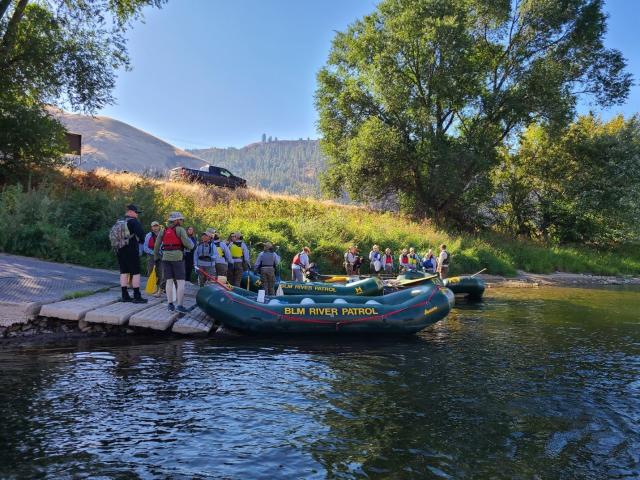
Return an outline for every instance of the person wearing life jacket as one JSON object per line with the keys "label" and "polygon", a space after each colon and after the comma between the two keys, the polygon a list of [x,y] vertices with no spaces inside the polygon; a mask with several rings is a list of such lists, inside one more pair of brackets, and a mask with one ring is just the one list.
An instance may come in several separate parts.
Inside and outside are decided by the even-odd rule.
{"label": "person wearing life jacket", "polygon": [[232,257],[227,242],[221,239],[217,231],[212,238],[212,243],[215,247],[217,251],[217,255],[215,261],[215,276],[223,283],[227,281],[227,275],[229,264],[232,264]]}
{"label": "person wearing life jacket", "polygon": [[442,244],[440,247],[440,253],[438,259],[437,271],[440,275],[440,278],[443,279],[447,278],[449,269],[450,259],[450,254],[446,249],[446,245]]}
{"label": "person wearing life jacket", "polygon": [[382,270],[382,255],[379,250],[379,245],[373,245],[372,250],[369,254],[369,258],[370,264],[369,272],[372,274],[379,275]]}
{"label": "person wearing life jacket", "polygon": [[406,248],[402,249],[401,254],[399,257],[399,270],[401,273],[409,270],[410,265],[409,260],[408,250]]}
{"label": "person wearing life jacket", "polygon": [[[141,298],[140,287],[140,245],[145,237],[143,228],[137,216],[142,213],[135,204],[131,204],[126,207],[126,212],[124,218],[118,219],[112,230],[118,226],[122,227],[120,230],[124,235],[125,231],[129,235],[122,237],[123,242],[117,249],[116,253],[118,261],[120,273],[120,283],[123,302],[147,303],[147,299]],[[128,292],[129,281],[131,281],[134,294],[132,299]]]}
{"label": "person wearing life jacket", "polygon": [[272,243],[268,241],[264,243],[264,251],[259,254],[254,265],[254,272],[260,273],[262,282],[266,295],[273,296],[275,295],[275,286],[276,278],[275,276],[276,268],[280,261],[280,257],[274,252]]}
{"label": "person wearing life jacket", "polygon": [[433,253],[432,249],[429,249],[427,253],[424,257],[422,261],[422,266],[425,272],[430,273],[435,273],[437,266],[437,260]]}
{"label": "person wearing life jacket", "polygon": [[411,270],[415,271],[418,269],[419,259],[418,255],[415,252],[415,250],[412,246],[409,250],[408,256],[409,262],[409,270]]}
{"label": "person wearing life jacket", "polygon": [[197,273],[199,286],[203,288],[209,277],[200,271],[202,270],[211,277],[215,277],[216,273],[216,260],[218,256],[218,251],[212,240],[216,232],[215,229],[209,228],[202,234],[200,243],[196,247],[193,255],[194,267],[194,271]]}
{"label": "person wearing life jacket", "polygon": [[357,252],[357,248],[352,245],[344,255],[344,265],[346,274],[350,276],[354,275],[354,266],[358,260]]}
{"label": "person wearing life jacket", "polygon": [[168,284],[166,289],[168,304],[168,310],[183,313],[189,312],[183,305],[186,274],[185,270],[184,253],[184,249],[191,249],[193,245],[187,234],[186,230],[182,225],[184,218],[180,212],[171,212],[169,216],[166,228],[159,233],[154,246],[154,254],[158,255],[162,251],[162,267],[164,277],[167,283],[174,282],[176,286],[176,294],[174,299],[173,290]]}
{"label": "person wearing life jacket", "polygon": [[304,275],[310,266],[309,254],[311,253],[310,248],[305,246],[301,251],[294,256],[292,262],[291,267],[292,277],[292,281],[299,282],[304,282]]}
{"label": "person wearing life jacket", "polygon": [[384,253],[381,258],[381,262],[383,266],[383,270],[385,274],[393,274],[394,268],[394,262],[392,253],[390,248],[386,248]]}
{"label": "person wearing life jacket", "polygon": [[157,237],[161,229],[160,223],[154,220],[151,224],[151,231],[146,234],[143,245],[143,252],[148,255],[147,264],[147,276],[150,276],[155,266],[158,289],[155,295],[161,295],[164,290],[164,285],[162,277],[161,258],[155,256],[154,252],[154,248]]}
{"label": "person wearing life jacket", "polygon": [[241,243],[241,247],[243,254],[243,270],[246,271],[250,269],[251,268],[250,253],[248,246],[246,244],[243,239],[243,235],[239,232],[236,232],[237,238]]}
{"label": "person wearing life jacket", "polygon": [[229,265],[229,273],[228,273],[231,284],[239,287],[241,284],[242,276],[246,266],[250,266],[250,261],[248,248],[241,238],[241,233],[236,232],[232,234],[231,241],[229,245],[229,249],[232,257],[232,261]]}

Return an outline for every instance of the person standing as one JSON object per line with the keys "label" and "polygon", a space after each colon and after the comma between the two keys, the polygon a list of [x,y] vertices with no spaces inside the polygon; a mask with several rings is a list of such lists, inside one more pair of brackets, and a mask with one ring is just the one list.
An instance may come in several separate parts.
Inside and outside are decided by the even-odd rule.
{"label": "person standing", "polygon": [[405,272],[409,270],[409,259],[408,252],[406,248],[402,249],[401,254],[399,257],[399,271],[400,273]]}
{"label": "person standing", "polygon": [[150,276],[155,267],[156,277],[157,290],[155,295],[157,295],[163,290],[164,286],[162,279],[161,259],[154,254],[154,246],[161,228],[160,223],[154,220],[151,224],[151,231],[146,234],[143,246],[144,253],[148,255],[147,264],[147,276]]}
{"label": "person standing", "polygon": [[418,255],[416,254],[415,250],[412,246],[409,250],[408,258],[409,262],[409,269],[415,271],[418,269],[419,259]]}
{"label": "person standing", "polygon": [[309,269],[310,265],[309,255],[310,253],[310,248],[305,246],[302,251],[295,255],[292,261],[291,268],[292,276],[292,280],[296,282],[304,282],[304,273]]}
{"label": "person standing", "polygon": [[385,274],[393,274],[394,268],[394,262],[391,250],[390,248],[386,248],[381,260]]}
{"label": "person standing", "polygon": [[[191,249],[193,245],[182,225],[184,218],[180,212],[171,212],[168,218],[167,227],[159,233],[154,249],[156,256],[162,249],[162,266],[164,277],[167,283],[166,289],[169,311],[177,311],[181,313],[187,313],[188,311],[183,305],[186,274],[185,270],[184,253],[184,249]],[[176,287],[176,294],[174,299],[173,295],[173,290],[169,284],[174,280]]]}
{"label": "person standing", "polygon": [[435,273],[437,266],[437,260],[433,253],[432,249],[429,249],[427,253],[424,257],[422,263],[425,272],[430,273]]}
{"label": "person standing", "polygon": [[[196,247],[193,254],[194,266],[198,279],[198,284],[201,288],[204,286],[209,276],[213,277],[216,273],[216,261],[218,254],[216,246],[211,242],[215,233],[215,229],[207,229],[205,233],[202,234],[201,241]],[[205,273],[198,271],[202,269]]]}
{"label": "person standing", "polygon": [[344,263],[346,274],[351,277],[354,273],[354,266],[358,260],[357,255],[357,250],[355,246],[350,246],[348,250],[344,255]]}
{"label": "person standing", "polygon": [[264,251],[259,254],[254,265],[254,271],[260,274],[263,286],[268,296],[275,296],[275,285],[276,279],[275,274],[276,268],[280,261],[280,257],[273,251],[273,246],[271,242],[264,242]]}
{"label": "person standing", "polygon": [[217,255],[215,265],[215,274],[218,279],[222,276],[222,281],[226,282],[227,274],[229,266],[232,262],[232,258],[227,242],[223,241],[220,237],[216,231],[213,236],[213,244],[217,251]]}
{"label": "person standing", "polygon": [[[142,298],[140,291],[140,245],[144,242],[145,234],[141,224],[137,216],[142,213],[135,204],[129,204],[126,208],[126,212],[124,218],[118,220],[111,230],[109,235],[111,243],[117,250],[117,257],[119,265],[120,275],[120,283],[122,295],[121,300],[124,302],[143,303],[147,303],[147,299]],[[134,294],[132,299],[128,292],[128,287],[130,276]]]}
{"label": "person standing", "polygon": [[243,239],[243,235],[239,232],[236,232],[236,237],[241,243],[240,245],[242,250],[243,258],[243,264],[242,262],[243,271],[247,271],[251,268],[250,253],[249,249]]}
{"label": "person standing", "polygon": [[197,244],[198,244],[196,236],[194,227],[190,226],[186,228],[187,236],[192,244],[192,249],[185,249],[183,253],[184,253],[185,265],[186,281],[191,282],[192,276],[193,271],[194,273],[194,251]]}
{"label": "person standing", "polygon": [[245,250],[243,247],[244,242],[240,238],[240,232],[232,233],[230,237],[229,249],[232,257],[232,261],[229,265],[229,279],[231,284],[235,286],[240,287],[244,270],[244,264],[250,265],[250,261],[247,254],[245,257]]}
{"label": "person standing", "polygon": [[440,275],[440,278],[443,279],[447,278],[448,274],[450,259],[450,254],[446,249],[446,245],[442,244],[440,247],[440,252],[438,260],[437,270]]}
{"label": "person standing", "polygon": [[369,259],[370,263],[369,272],[372,274],[379,275],[382,269],[382,256],[379,250],[379,245],[373,245],[372,250],[369,254]]}

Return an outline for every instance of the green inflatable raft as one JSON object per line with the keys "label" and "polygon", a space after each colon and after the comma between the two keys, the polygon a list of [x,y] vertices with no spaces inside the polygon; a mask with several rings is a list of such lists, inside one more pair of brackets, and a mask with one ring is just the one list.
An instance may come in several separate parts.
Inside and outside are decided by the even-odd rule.
{"label": "green inflatable raft", "polygon": [[464,294],[473,299],[481,299],[485,289],[484,281],[480,278],[468,276],[459,276],[457,277],[451,277],[443,280],[443,285],[451,290],[455,294]]}
{"label": "green inflatable raft", "polygon": [[361,296],[295,295],[265,298],[265,303],[256,302],[257,294],[236,288],[229,289],[217,283],[200,289],[197,295],[197,304],[201,309],[224,325],[241,331],[255,333],[284,333],[293,334],[324,333],[413,334],[446,317],[450,309],[447,297],[438,286],[431,284],[422,285],[373,299]]}
{"label": "green inflatable raft", "polygon": [[[331,284],[320,282],[304,282],[280,281],[275,287],[281,286],[284,294],[287,295],[306,294],[311,295],[331,295],[344,296],[348,295],[371,296],[383,295],[383,283],[378,277],[373,277],[345,284]],[[262,282],[260,276],[252,272],[244,272],[240,287],[255,292],[262,288]]]}

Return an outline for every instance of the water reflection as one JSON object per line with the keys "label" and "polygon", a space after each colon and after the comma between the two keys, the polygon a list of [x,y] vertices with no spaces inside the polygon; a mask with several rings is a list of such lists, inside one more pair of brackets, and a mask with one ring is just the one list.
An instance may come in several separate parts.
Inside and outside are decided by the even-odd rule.
{"label": "water reflection", "polygon": [[196,340],[94,340],[53,348],[12,349],[0,352],[0,477],[217,478],[618,478],[639,476],[640,379],[640,329],[636,312],[640,297],[637,292],[546,289],[535,292],[493,291],[482,304],[463,304],[447,319],[417,336],[401,340],[280,339]]}

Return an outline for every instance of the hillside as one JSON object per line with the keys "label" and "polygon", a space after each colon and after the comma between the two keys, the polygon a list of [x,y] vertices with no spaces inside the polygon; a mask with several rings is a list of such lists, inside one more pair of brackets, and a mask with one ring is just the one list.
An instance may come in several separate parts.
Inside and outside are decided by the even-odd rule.
{"label": "hillside", "polygon": [[274,194],[250,188],[232,191],[203,185],[150,179],[134,175],[99,170],[92,173],[78,172],[52,172],[51,177],[26,191],[19,186],[9,186],[0,191],[0,222],[6,227],[0,230],[0,251],[90,266],[115,268],[116,260],[108,241],[108,231],[127,203],[134,202],[144,211],[141,220],[147,230],[152,220],[166,221],[169,212],[177,210],[185,216],[187,226],[192,224],[199,233],[210,227],[218,229],[225,236],[232,231],[241,231],[255,258],[263,241],[269,240],[277,245],[287,267],[293,256],[304,245],[310,246],[312,261],[317,262],[323,272],[339,272],[342,268],[343,254],[351,244],[357,244],[365,257],[374,243],[391,249],[397,255],[402,248],[414,246],[420,254],[445,242],[452,255],[451,273],[473,273],[485,268],[489,274],[515,274],[517,269],[535,273],[562,272],[636,275],[640,270],[640,245],[628,244],[611,251],[597,251],[580,246],[553,246],[486,232],[478,236],[440,231],[427,222],[416,222],[399,214],[281,194]]}
{"label": "hillside", "polygon": [[82,156],[80,167],[85,170],[90,170],[100,167],[117,171],[124,170],[139,173],[163,173],[167,170],[179,166],[186,166],[192,168],[200,168],[205,163],[194,155],[171,145],[143,131],[123,122],[104,116],[89,116],[69,113],[57,110],[52,113],[64,124],[68,131],[82,135]]}
{"label": "hillside", "polygon": [[189,150],[188,151],[212,164],[227,168],[235,174],[247,179],[249,185],[275,192],[282,192],[312,196],[319,194],[319,184],[318,175],[325,170],[325,160],[320,152],[318,140],[276,140],[250,144],[242,148],[214,148]]}

